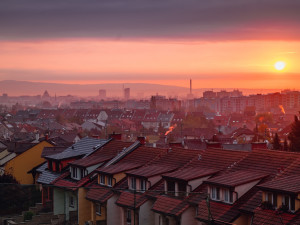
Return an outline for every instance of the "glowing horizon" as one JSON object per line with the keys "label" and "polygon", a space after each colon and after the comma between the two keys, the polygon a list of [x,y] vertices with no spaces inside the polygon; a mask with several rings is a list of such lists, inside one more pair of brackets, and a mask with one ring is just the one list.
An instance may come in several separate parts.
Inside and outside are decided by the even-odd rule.
{"label": "glowing horizon", "polygon": [[[205,86],[231,88],[235,87],[248,88],[254,87],[275,88],[298,88],[295,81],[300,82],[298,74],[300,67],[296,62],[299,58],[300,42],[280,41],[259,41],[195,42],[177,42],[173,40],[129,41],[118,41],[87,39],[76,39],[74,40],[55,40],[36,42],[1,42],[0,46],[2,50],[0,57],[0,71],[2,80],[9,79],[58,83],[123,83],[147,83],[170,84],[178,86],[186,86],[181,83],[191,77],[194,81],[194,88],[201,88]],[[280,60],[288,63],[287,67],[279,73],[274,68],[274,63]]]}

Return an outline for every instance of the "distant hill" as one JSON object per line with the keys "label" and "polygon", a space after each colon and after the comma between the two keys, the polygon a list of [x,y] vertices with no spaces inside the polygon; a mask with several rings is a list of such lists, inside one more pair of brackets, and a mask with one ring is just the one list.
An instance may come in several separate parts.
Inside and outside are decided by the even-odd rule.
{"label": "distant hill", "polygon": [[[71,95],[80,96],[84,97],[89,96],[97,96],[99,92],[99,89],[105,89],[107,92],[107,97],[123,97],[123,86],[131,89],[131,97],[136,98],[148,98],[152,95],[158,94],[160,95],[164,95],[168,97],[185,97],[189,92],[189,88],[167,85],[154,84],[138,83],[117,83],[95,84],[86,84],[82,85],[78,84],[65,84],[53,83],[31,82],[25,81],[5,80],[0,82],[0,94],[6,93],[10,96],[37,95],[42,95],[46,89],[51,96],[58,95],[56,96]],[[275,89],[239,89],[246,95],[250,94],[263,93],[269,93],[276,92],[281,90]],[[203,91],[212,89],[206,88],[204,89],[194,89],[193,94],[197,97],[202,97]],[[213,88],[214,91],[218,91],[223,88]],[[232,90],[231,88],[226,90]]]}
{"label": "distant hill", "polygon": [[189,92],[188,88],[165,85],[154,84],[134,83],[124,83],[90,84],[86,84],[82,85],[78,84],[67,84],[51,83],[33,82],[23,81],[5,80],[0,82],[0,94],[6,93],[10,96],[31,95],[42,95],[46,89],[52,97],[56,94],[58,96],[66,95],[87,96],[97,96],[99,92],[99,89],[106,89],[108,97],[119,97],[123,96],[123,86],[131,89],[131,97],[139,97],[141,98],[146,97],[153,95],[157,93],[163,95],[170,96],[174,96],[185,95]]}

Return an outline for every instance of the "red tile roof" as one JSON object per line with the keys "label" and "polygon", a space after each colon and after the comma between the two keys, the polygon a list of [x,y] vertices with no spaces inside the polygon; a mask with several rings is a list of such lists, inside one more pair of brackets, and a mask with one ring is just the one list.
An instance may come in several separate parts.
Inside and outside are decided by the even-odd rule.
{"label": "red tile roof", "polygon": [[198,157],[193,159],[193,161],[187,166],[192,167],[210,168],[219,169],[225,169],[232,166],[236,164],[246,157],[249,153],[249,152],[233,150],[215,149],[208,149],[204,151],[198,151]]}
{"label": "red tile roof", "polygon": [[69,171],[65,172],[51,183],[53,185],[57,187],[65,188],[71,190],[75,190],[78,188],[83,186],[92,181],[91,177],[92,178],[94,174],[92,173],[78,181],[70,178],[70,172]]}
{"label": "red tile roof", "polygon": [[96,184],[94,184],[86,188],[90,189],[87,191],[86,198],[89,200],[98,202],[102,203],[106,202],[109,198],[113,196],[114,193],[113,192],[111,189],[111,188],[106,187]]}
{"label": "red tile roof", "polygon": [[291,224],[293,223],[288,223],[296,216],[295,214],[281,213],[278,212],[273,210],[269,210],[258,208],[254,211],[253,224],[254,225],[258,225],[262,224],[267,225],[276,225]]}
{"label": "red tile roof", "polygon": [[[240,214],[239,210],[237,208],[233,208],[232,205],[230,205],[218,202],[210,201],[209,203],[211,216],[213,220],[218,221],[229,222],[233,222]],[[201,221],[205,221],[206,222],[210,221],[210,216],[208,208],[207,202],[208,201],[204,200],[199,203],[198,208],[198,216],[195,217]]]}
{"label": "red tile roof", "polygon": [[148,166],[142,167],[138,169],[128,172],[128,174],[132,175],[145,177],[149,177],[161,174],[175,170],[183,166],[188,163],[193,159],[197,157],[198,157],[199,151],[197,150],[176,149],[172,149],[168,154],[164,155],[159,159],[155,161],[151,164]]}
{"label": "red tile roof", "polygon": [[122,207],[127,207],[133,209],[140,207],[146,200],[147,202],[147,200],[146,196],[140,193],[134,193],[126,191],[122,191],[117,201],[116,200],[116,204]]}
{"label": "red tile roof", "polygon": [[230,170],[234,171],[243,170],[254,171],[262,173],[269,174],[274,176],[279,174],[298,158],[300,157],[300,153],[291,152],[287,152],[271,150],[267,150],[263,149],[265,150],[253,150],[249,155],[242,160],[235,166]]}
{"label": "red tile roof", "polygon": [[188,181],[203,177],[205,177],[214,174],[218,172],[219,171],[215,169],[211,169],[196,167],[186,167],[186,168],[174,171],[174,172],[163,174],[163,177],[172,178]]}
{"label": "red tile roof", "polygon": [[152,148],[150,147],[140,146],[132,152],[127,155],[118,162],[116,164],[108,166],[109,167],[102,167],[97,170],[98,172],[103,173],[114,174],[134,169],[138,168],[159,159],[159,158],[167,153],[167,149]]}
{"label": "red tile roof", "polygon": [[251,197],[242,203],[239,209],[242,211],[250,212],[253,213],[253,212],[257,207],[261,205],[262,201],[262,191],[259,191],[258,188],[254,187],[250,192],[251,192]]}
{"label": "red tile roof", "polygon": [[204,182],[211,185],[218,185],[228,187],[235,187],[244,184],[249,183],[253,181],[257,181],[262,179],[268,176],[269,175],[265,174],[249,171],[235,171],[237,172],[226,173],[209,179],[205,181]]}
{"label": "red tile roof", "polygon": [[270,190],[281,191],[298,194],[299,192],[300,194],[300,174],[296,174],[298,175],[294,175],[281,177],[277,179],[272,180],[263,184],[259,185],[260,188],[264,190]]}
{"label": "red tile roof", "polygon": [[133,144],[132,142],[125,142],[117,140],[111,140],[106,144],[90,155],[84,158],[74,161],[69,164],[82,167],[86,167],[98,164],[104,162],[108,161],[114,157],[125,148],[126,148]]}
{"label": "red tile roof", "polygon": [[152,208],[153,211],[158,213],[167,214],[165,215],[179,216],[183,211],[189,207],[188,203],[183,200],[178,199],[166,196],[158,196]]}

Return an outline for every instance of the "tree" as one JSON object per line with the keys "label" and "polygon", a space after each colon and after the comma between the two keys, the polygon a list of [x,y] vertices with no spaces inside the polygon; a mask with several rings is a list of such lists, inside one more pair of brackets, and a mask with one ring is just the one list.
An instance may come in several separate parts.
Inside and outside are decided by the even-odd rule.
{"label": "tree", "polygon": [[271,113],[259,113],[261,114],[257,114],[255,118],[255,122],[258,123],[269,123],[273,122],[273,117]]}
{"label": "tree", "polygon": [[290,151],[299,152],[300,152],[300,122],[298,116],[295,115],[295,118],[291,128],[291,132],[289,133],[288,138],[290,141]]}
{"label": "tree", "polygon": [[273,150],[280,150],[281,148],[280,140],[277,133],[276,133],[274,138],[273,141]]}

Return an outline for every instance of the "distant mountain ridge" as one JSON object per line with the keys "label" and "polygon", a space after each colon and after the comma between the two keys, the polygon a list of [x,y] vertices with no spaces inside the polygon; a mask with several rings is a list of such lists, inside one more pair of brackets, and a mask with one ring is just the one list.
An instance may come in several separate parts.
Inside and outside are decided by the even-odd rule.
{"label": "distant mountain ridge", "polygon": [[[91,96],[98,96],[99,89],[105,89],[107,93],[107,97],[123,97],[123,86],[131,89],[131,96],[134,98],[148,98],[152,95],[156,95],[156,94],[174,97],[178,96],[182,97],[186,96],[189,92],[189,88],[167,85],[158,84],[138,83],[115,83],[93,84],[72,84],[50,83],[36,82],[24,81],[8,80],[0,81],[0,94],[6,93],[10,96],[38,95],[42,95],[46,89],[51,96],[58,95],[56,96],[71,95],[80,96],[84,97]],[[277,89],[240,89],[244,94],[269,93],[281,91]],[[197,97],[201,97],[204,90],[208,90],[209,88],[203,89],[194,89],[193,94]],[[213,90],[217,91],[223,88],[213,88]],[[232,90],[231,88],[226,90]]]}

